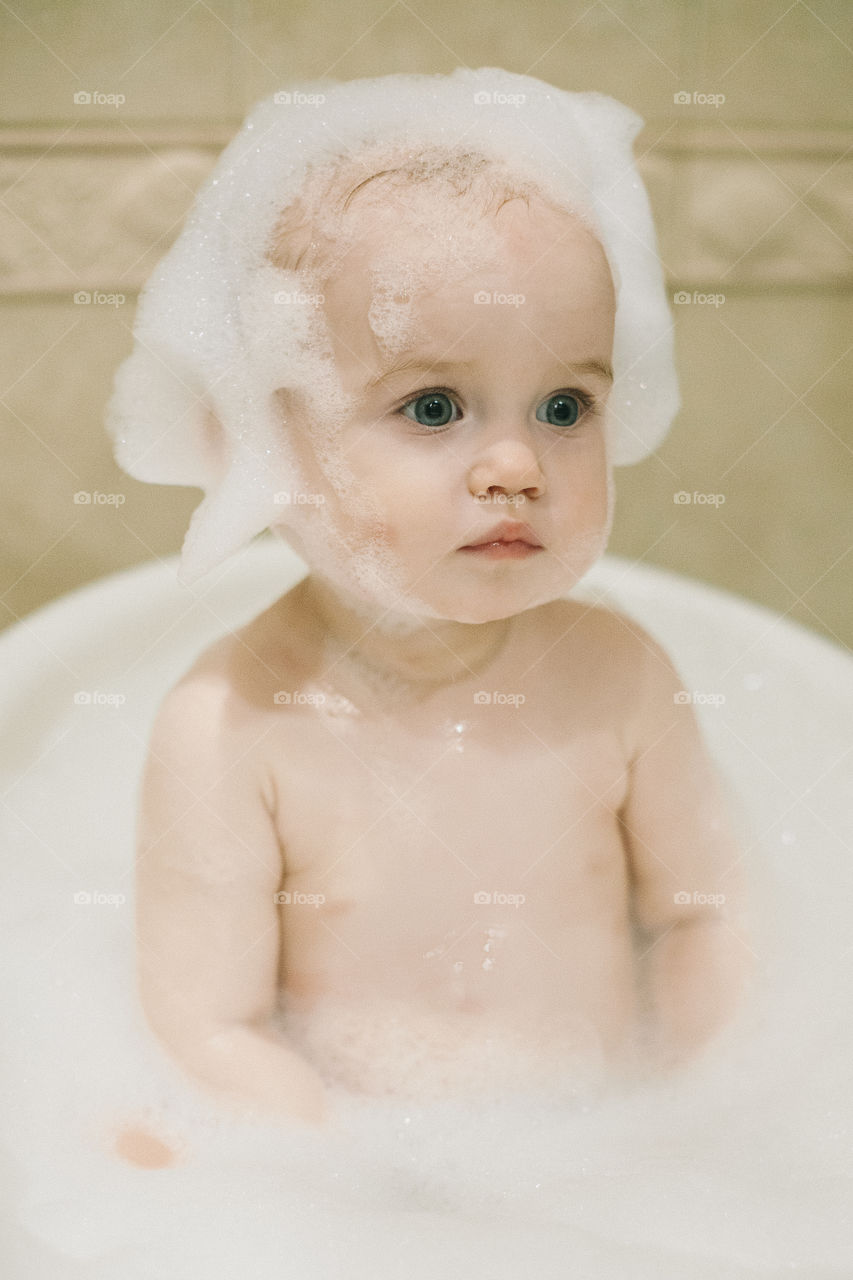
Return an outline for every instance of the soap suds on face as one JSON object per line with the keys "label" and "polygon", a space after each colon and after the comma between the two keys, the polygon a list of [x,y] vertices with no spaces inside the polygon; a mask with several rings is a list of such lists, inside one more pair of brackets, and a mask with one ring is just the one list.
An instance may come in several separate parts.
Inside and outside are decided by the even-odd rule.
{"label": "soap suds on face", "polygon": [[[331,426],[337,421],[334,370],[319,356],[315,323],[320,277],[313,267],[335,270],[350,250],[344,216],[341,237],[323,238],[324,220],[334,222],[334,207],[322,208],[319,225],[308,219],[294,267],[274,263],[276,235],[313,175],[334,176],[335,168],[359,155],[424,155],[423,177],[464,185],[483,156],[500,198],[506,181],[522,192],[541,191],[557,206],[574,209],[603,244],[618,293],[613,359],[616,380],[607,408],[607,431],[612,464],[639,462],[662,440],[678,407],[670,318],[649,204],[630,147],[642,121],[631,109],[602,94],[566,92],[530,77],[490,68],[458,69],[448,76],[392,76],[348,82],[320,81],[256,106],[200,191],[182,233],[150,278],[137,309],[134,350],[118,370],[106,417],[119,464],[140,480],[198,486],[206,491],[185,539],[180,576],[189,584],[282,516],[276,495],[304,487],[274,395],[280,387],[309,387],[327,406]],[[372,319],[378,336],[391,349],[405,340],[409,291],[443,259],[440,253],[432,262],[385,264],[380,271]],[[368,182],[352,201],[386,193],[394,175]],[[445,260],[465,263],[466,246],[449,240],[459,233],[449,226]],[[444,180],[434,158],[444,154]],[[456,169],[446,156],[464,158]]]}
{"label": "soap suds on face", "polygon": [[[330,484],[320,511],[293,509],[287,518],[291,544],[311,565],[341,586],[367,595],[383,609],[382,627],[396,614],[474,622],[520,612],[564,595],[604,550],[612,522],[613,481],[609,468],[594,461],[606,438],[603,428],[581,429],[575,446],[534,425],[526,373],[547,365],[551,388],[585,375],[572,370],[572,359],[596,356],[605,368],[612,347],[613,285],[602,246],[578,218],[537,196],[489,186],[495,217],[461,203],[458,194],[406,187],[401,177],[390,202],[379,198],[373,183],[362,184],[344,216],[350,245],[344,272],[323,282],[324,311],[342,379],[353,395],[353,422],[332,422],[314,398],[297,434],[305,447],[302,465]],[[528,519],[549,547],[549,569],[515,576],[515,587],[496,597],[487,578],[462,580],[456,548],[484,530],[490,516],[473,502],[482,498],[492,505],[492,521],[509,514]],[[435,360],[468,360],[462,370],[443,372],[458,406],[471,391],[471,424],[422,450],[392,399],[392,387],[414,391],[417,378],[422,389]],[[394,302],[418,340],[404,344],[388,315],[381,342],[377,340],[375,280],[390,268],[389,292],[401,289]],[[372,390],[391,377],[389,351],[411,345],[403,369],[417,356],[420,372],[394,376],[385,390]],[[500,345],[515,360],[524,343],[528,348],[513,377],[501,384],[509,365]],[[548,384],[536,373],[536,394],[544,405]],[[531,509],[509,513],[497,497]],[[492,422],[508,428],[496,448]],[[525,488],[516,495],[502,490],[515,479]],[[555,243],[562,245],[555,263],[550,258]]]}

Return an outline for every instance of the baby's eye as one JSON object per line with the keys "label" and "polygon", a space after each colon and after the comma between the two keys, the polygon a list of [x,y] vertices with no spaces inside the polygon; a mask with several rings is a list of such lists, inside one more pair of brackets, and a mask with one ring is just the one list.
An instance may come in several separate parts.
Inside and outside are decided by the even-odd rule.
{"label": "baby's eye", "polygon": [[552,396],[539,407],[536,412],[536,420],[548,422],[551,426],[570,427],[575,425],[582,411],[591,408],[593,403],[592,398],[581,392],[574,393],[560,393]]}
{"label": "baby's eye", "polygon": [[[455,406],[448,396],[442,392],[427,392],[404,404],[399,411],[423,426],[440,428],[448,424]],[[406,412],[412,407],[412,414]]]}

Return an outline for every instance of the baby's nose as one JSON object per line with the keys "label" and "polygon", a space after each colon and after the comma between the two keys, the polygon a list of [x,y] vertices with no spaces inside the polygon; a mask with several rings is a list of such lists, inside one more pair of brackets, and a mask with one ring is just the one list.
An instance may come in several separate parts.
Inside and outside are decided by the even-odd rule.
{"label": "baby's nose", "polygon": [[528,497],[540,496],[544,489],[544,476],[537,456],[529,443],[517,438],[505,438],[493,441],[472,466],[469,473],[469,487],[475,496],[485,493],[492,495],[495,490],[513,494],[524,492]]}

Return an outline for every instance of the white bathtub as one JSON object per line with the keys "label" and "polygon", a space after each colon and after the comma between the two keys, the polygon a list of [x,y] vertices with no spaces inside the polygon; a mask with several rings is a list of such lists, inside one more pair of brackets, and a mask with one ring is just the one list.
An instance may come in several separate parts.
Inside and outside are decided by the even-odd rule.
{"label": "white bathtub", "polygon": [[[259,541],[200,589],[176,585],[176,558],[103,579],[44,608],[0,637],[3,793],[2,1114],[3,1280],[226,1280],[244,1271],[254,1279],[508,1277],[691,1280],[801,1275],[813,1280],[853,1275],[853,775],[853,660],[839,648],[759,608],[673,574],[606,557],[576,592],[636,616],[672,653],[718,762],[739,800],[750,878],[762,922],[757,943],[765,987],[744,1018],[685,1079],[649,1094],[570,1108],[522,1099],[477,1109],[449,1103],[419,1108],[338,1097],[348,1133],[330,1140],[284,1126],[235,1124],[195,1091],[161,1054],[142,1022],[132,994],[132,859],[136,790],[151,722],[162,694],[213,637],[253,616],[302,576],[305,567],[284,546]],[[124,1166],[110,1151],[110,1134],[128,1116],[150,1118],[186,1145],[187,1159],[175,1169],[147,1171]]]}

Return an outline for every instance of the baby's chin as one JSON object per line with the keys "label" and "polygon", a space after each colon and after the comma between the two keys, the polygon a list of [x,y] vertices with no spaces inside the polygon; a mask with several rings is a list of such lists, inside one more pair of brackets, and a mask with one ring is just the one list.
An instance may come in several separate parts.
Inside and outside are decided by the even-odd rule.
{"label": "baby's chin", "polygon": [[580,544],[553,554],[547,551],[522,561],[509,562],[499,567],[504,572],[493,572],[497,565],[481,564],[461,566],[462,572],[451,572],[440,582],[424,576],[413,590],[434,612],[434,616],[460,622],[477,623],[498,621],[566,598],[604,554],[608,540],[605,532],[583,537]]}
{"label": "baby's chin", "polygon": [[579,579],[574,579],[563,586],[546,588],[536,591],[506,593],[484,592],[455,604],[450,602],[434,603],[423,601],[423,616],[444,620],[475,625],[501,621],[565,598]]}
{"label": "baby's chin", "polygon": [[392,553],[386,560],[342,563],[339,546],[334,552],[312,538],[310,548],[293,530],[277,527],[272,531],[290,545],[309,567],[309,571],[337,589],[350,605],[370,613],[382,614],[390,628],[396,624],[404,629],[437,620],[477,625],[501,621],[566,597],[600,557],[608,543],[605,530],[580,536],[574,545],[556,555],[543,552],[544,562],[538,565],[528,561],[504,567],[509,571],[496,575],[486,566],[440,562],[422,566],[409,564]]}
{"label": "baby's chin", "polygon": [[470,624],[481,624],[497,622],[566,598],[599,558],[594,555],[568,573],[560,565],[560,572],[553,574],[532,575],[525,581],[522,568],[515,578],[499,582],[487,582],[446,585],[428,584],[421,580],[400,598],[397,606],[423,618]]}

